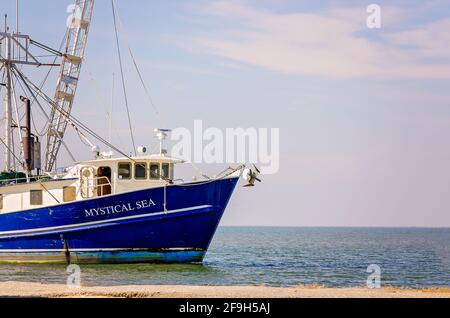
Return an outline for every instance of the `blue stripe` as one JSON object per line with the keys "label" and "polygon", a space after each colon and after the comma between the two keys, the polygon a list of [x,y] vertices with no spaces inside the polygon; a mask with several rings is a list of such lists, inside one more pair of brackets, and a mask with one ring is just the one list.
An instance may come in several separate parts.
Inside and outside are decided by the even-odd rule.
{"label": "blue stripe", "polygon": [[[196,252],[207,250],[225,209],[239,178],[230,178],[202,183],[167,187],[167,211],[179,211],[175,213],[164,213],[164,188],[154,188],[51,207],[9,214],[0,214],[0,231],[5,234],[0,237],[0,261],[8,261],[9,255],[1,250],[55,250],[64,251],[65,244],[71,250],[122,248],[126,250],[134,249],[132,261],[151,261],[152,257],[144,253],[162,253],[167,256],[156,257],[152,259],[170,260],[174,251],[167,252],[168,249],[192,249]],[[149,202],[150,198],[154,203],[143,208],[127,209],[119,213],[104,214],[86,213],[92,209],[124,204],[131,206],[137,202]],[[95,259],[99,262],[107,262],[108,257],[94,257],[98,252],[93,252],[85,255],[91,255],[90,260]],[[198,259],[198,254],[182,256],[178,253],[173,259]],[[131,259],[126,254],[122,257],[119,252],[118,261]],[[23,252],[25,260],[27,254],[32,258],[36,256],[33,252]],[[118,254],[110,251],[105,253]],[[31,230],[35,233],[25,232]],[[140,252],[135,250],[144,249]],[[4,232],[16,231],[12,233]]]}

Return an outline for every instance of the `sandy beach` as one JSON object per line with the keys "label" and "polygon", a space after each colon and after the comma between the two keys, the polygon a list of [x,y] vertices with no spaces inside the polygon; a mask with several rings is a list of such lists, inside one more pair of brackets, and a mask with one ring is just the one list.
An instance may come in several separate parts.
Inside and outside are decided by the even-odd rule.
{"label": "sandy beach", "polygon": [[112,297],[127,298],[131,297],[144,298],[450,298],[450,289],[404,289],[386,288],[378,289],[356,288],[325,288],[314,286],[301,286],[290,288],[279,288],[263,286],[179,286],[157,285],[114,286],[106,287],[91,287],[69,288],[65,285],[18,282],[0,282],[0,297],[39,297],[64,298],[81,297],[85,298]]}

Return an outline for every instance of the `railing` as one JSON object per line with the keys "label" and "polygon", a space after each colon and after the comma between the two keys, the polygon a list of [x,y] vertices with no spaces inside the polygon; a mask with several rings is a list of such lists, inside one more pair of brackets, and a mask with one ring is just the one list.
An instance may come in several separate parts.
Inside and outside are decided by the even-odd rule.
{"label": "railing", "polygon": [[27,183],[32,182],[38,182],[44,180],[53,180],[52,177],[48,176],[34,176],[30,177],[25,177],[6,179],[0,179],[0,186],[5,185],[11,185]]}
{"label": "railing", "polygon": [[[89,198],[99,196],[103,196],[108,194],[112,194],[112,190],[113,190],[112,184],[108,178],[104,176],[100,177],[90,178],[81,178],[80,187],[81,196],[84,198]],[[109,187],[110,191],[109,192],[105,191],[105,187]],[[103,180],[102,183],[98,181]],[[90,184],[91,182],[92,180],[92,184]],[[100,194],[99,192],[100,189]]]}

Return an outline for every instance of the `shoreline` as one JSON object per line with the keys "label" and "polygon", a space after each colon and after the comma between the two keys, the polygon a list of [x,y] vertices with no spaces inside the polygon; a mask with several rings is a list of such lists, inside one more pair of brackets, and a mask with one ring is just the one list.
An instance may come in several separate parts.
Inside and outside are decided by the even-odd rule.
{"label": "shoreline", "polygon": [[95,286],[83,286],[79,288],[70,288],[63,284],[49,284],[18,282],[0,282],[0,297],[32,297],[55,298],[450,298],[450,288],[408,289],[386,287],[379,289],[370,289],[361,287],[345,288],[329,288],[313,286],[302,286],[285,288],[281,287],[255,286],[221,286],[157,285]]}

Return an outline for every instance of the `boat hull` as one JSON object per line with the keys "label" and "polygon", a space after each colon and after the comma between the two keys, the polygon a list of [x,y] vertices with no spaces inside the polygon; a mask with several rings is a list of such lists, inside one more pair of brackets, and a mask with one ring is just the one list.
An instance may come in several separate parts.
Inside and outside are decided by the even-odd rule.
{"label": "boat hull", "polygon": [[172,263],[201,262],[203,259],[239,178],[227,178],[219,180],[147,189],[43,208],[0,215],[0,262],[40,263],[44,262],[77,263]]}

